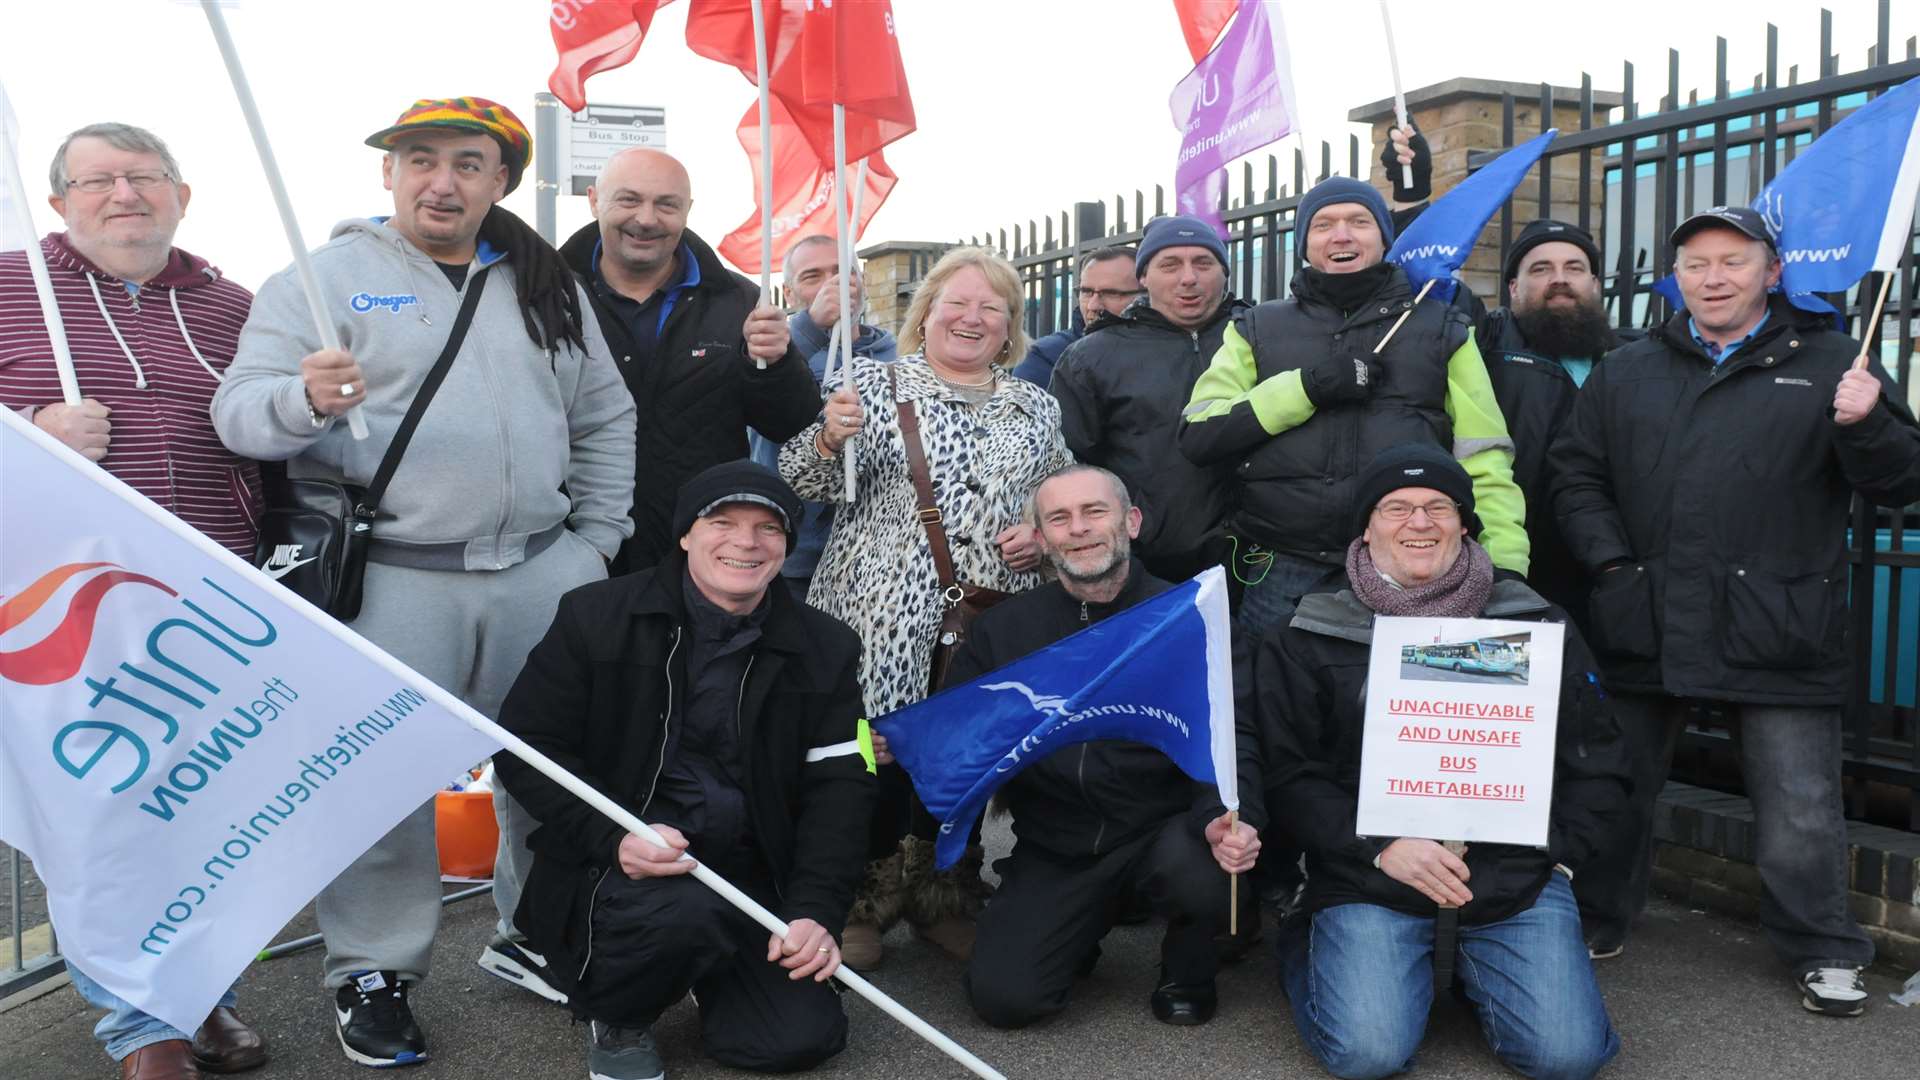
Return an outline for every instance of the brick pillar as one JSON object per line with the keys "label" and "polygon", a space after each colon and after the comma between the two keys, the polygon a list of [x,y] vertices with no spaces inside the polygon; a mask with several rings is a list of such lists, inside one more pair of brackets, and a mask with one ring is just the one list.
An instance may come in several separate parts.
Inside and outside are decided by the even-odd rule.
{"label": "brick pillar", "polygon": [[[1469,175],[1469,154],[1502,149],[1502,98],[1509,93],[1515,98],[1514,139],[1518,144],[1540,133],[1540,85],[1460,78],[1412,90],[1406,94],[1409,116],[1428,141],[1433,160],[1433,197],[1439,198]],[[1492,307],[1501,297],[1498,215],[1482,234],[1462,272],[1470,287]],[[1391,98],[1351,109],[1349,120],[1371,125],[1370,182],[1391,200],[1391,186],[1378,157],[1396,117]],[[1569,154],[1553,158],[1550,186],[1550,216],[1577,223],[1581,198],[1578,160]],[[1553,87],[1551,125],[1568,134],[1580,130],[1579,88]],[[1602,150],[1592,149],[1592,179],[1587,198],[1592,229],[1607,258],[1600,226],[1605,197],[1601,166]],[[1537,165],[1517,189],[1513,205],[1515,229],[1539,216]],[[1607,110],[1622,103],[1619,93],[1593,91],[1594,125],[1604,125]]]}
{"label": "brick pillar", "polygon": [[914,287],[938,258],[953,245],[939,242],[898,241],[882,243],[860,251],[868,293],[868,306],[865,321],[899,335]]}

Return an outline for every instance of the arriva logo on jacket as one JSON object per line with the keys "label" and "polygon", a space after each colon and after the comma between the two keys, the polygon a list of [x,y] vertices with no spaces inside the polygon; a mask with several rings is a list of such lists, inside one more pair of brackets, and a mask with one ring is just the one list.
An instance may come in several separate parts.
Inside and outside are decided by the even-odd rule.
{"label": "arriva logo on jacket", "polygon": [[415,305],[419,303],[417,296],[410,294],[380,295],[361,292],[352,296],[349,300],[349,307],[356,313],[366,314],[380,307],[396,314],[405,306]]}

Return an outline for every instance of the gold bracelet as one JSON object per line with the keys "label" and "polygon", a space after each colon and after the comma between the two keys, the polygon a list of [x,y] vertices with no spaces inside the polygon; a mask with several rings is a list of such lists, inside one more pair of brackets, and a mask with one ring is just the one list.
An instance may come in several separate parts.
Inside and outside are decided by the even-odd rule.
{"label": "gold bracelet", "polygon": [[816,432],[814,443],[816,454],[823,460],[834,460],[839,452],[828,448],[823,428]]}

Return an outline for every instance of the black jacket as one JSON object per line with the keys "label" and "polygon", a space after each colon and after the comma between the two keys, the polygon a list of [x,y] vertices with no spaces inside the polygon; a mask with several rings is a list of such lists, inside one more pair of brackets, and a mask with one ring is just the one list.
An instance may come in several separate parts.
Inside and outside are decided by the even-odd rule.
{"label": "black jacket", "polygon": [[[1306,906],[1313,911],[1344,903],[1365,902],[1426,918],[1437,911],[1434,902],[1373,866],[1372,861],[1393,838],[1362,837],[1355,832],[1373,612],[1357,601],[1344,575],[1305,597],[1279,630],[1264,635],[1243,659],[1237,682],[1242,815],[1284,835],[1305,851],[1308,863]],[[1595,665],[1576,627],[1567,624],[1557,731],[1555,776],[1547,849],[1488,843],[1471,844],[1466,857],[1474,899],[1460,910],[1464,925],[1495,923],[1531,906],[1557,862],[1578,873],[1613,836],[1626,808],[1630,779],[1617,725],[1598,685]],[[1497,580],[1482,618],[1565,623],[1565,615],[1517,580]]]}
{"label": "black jacket", "polygon": [[625,324],[602,294],[591,265],[600,233],[591,222],[568,239],[560,251],[590,297],[610,350],[637,404],[636,487],[631,513],[637,528],[614,563],[614,573],[649,568],[678,547],[669,522],[678,490],[684,481],[709,466],[749,456],[746,429],[750,426],[777,443],[792,437],[814,420],[821,408],[820,392],[804,356],[791,346],[783,358],[760,371],[746,354],[741,329],[758,302],[757,286],[726,268],[708,245],[689,230],[682,235],[699,265],[700,282],[677,299],[651,355],[642,355]]}
{"label": "black jacket", "polygon": [[1258,384],[1286,371],[1310,367],[1330,356],[1368,355],[1409,308],[1414,309],[1377,359],[1387,374],[1365,402],[1332,405],[1295,427],[1270,436],[1250,410],[1239,407],[1223,418],[1183,423],[1178,447],[1191,462],[1208,467],[1227,465],[1236,481],[1237,508],[1231,525],[1236,534],[1275,549],[1338,566],[1350,541],[1351,501],[1359,472],[1381,449],[1414,441],[1457,450],[1449,409],[1449,360],[1472,333],[1466,316],[1435,300],[1415,305],[1406,274],[1397,267],[1380,290],[1349,317],[1313,292],[1305,275],[1295,275],[1292,299],[1265,302],[1242,312],[1233,320],[1240,337],[1252,347]]}
{"label": "black jacket", "polygon": [[[1217,792],[1204,792],[1163,753],[1144,744],[1117,740],[1096,740],[1062,748],[1024,769],[1003,787],[998,798],[1013,816],[1012,828],[1018,840],[1063,857],[1102,855],[1160,826],[1169,817],[1189,811],[1200,801],[1218,802]],[[1057,580],[1014,596],[983,613],[970,627],[968,640],[954,659],[949,685],[957,685],[1015,661],[1172,587],[1152,575],[1135,559],[1123,590],[1110,604],[1084,603],[1070,596]]]}
{"label": "black jacket", "polygon": [[1827,706],[1841,704],[1848,680],[1846,532],[1851,495],[1895,507],[1920,499],[1920,428],[1877,362],[1870,368],[1886,388],[1877,407],[1856,425],[1840,426],[1830,418],[1835,387],[1859,350],[1852,340],[1826,328],[1826,321],[1775,298],[1760,334],[1717,368],[1692,338],[1685,311],[1639,342],[1615,350],[1593,370],[1552,452],[1560,475],[1554,506],[1572,554],[1597,575],[1590,601],[1593,640],[1615,688],[1742,702]]}
{"label": "black jacket", "polygon": [[[875,796],[875,781],[857,746],[862,700],[856,677],[861,642],[847,626],[793,599],[776,576],[770,609],[745,671],[737,718],[753,841],[774,885],[783,919],[811,918],[838,936],[864,867],[867,822]],[[690,623],[681,589],[685,558],[676,553],[656,568],[579,587],[563,595],[552,627],[531,654],[500,709],[501,725],[643,820],[660,774],[674,695],[686,693],[685,652]],[[543,954],[560,958],[554,969],[571,977],[588,961],[587,917],[592,896],[603,875],[618,873],[616,852],[626,830],[506,751],[494,757],[498,776],[539,825],[527,840],[535,858],[516,921]]]}
{"label": "black jacket", "polygon": [[1231,473],[1223,466],[1195,466],[1179,452],[1179,424],[1195,382],[1206,369],[1230,320],[1252,305],[1229,297],[1201,328],[1192,331],[1176,326],[1145,302],[1137,302],[1118,316],[1105,317],[1069,348],[1056,366],[1049,390],[1061,405],[1063,438],[1077,461],[1107,468],[1121,477],[1144,516],[1135,552],[1155,574],[1183,579],[1193,571],[1197,553],[1222,534],[1230,509]]}
{"label": "black jacket", "polygon": [[1576,623],[1586,629],[1587,574],[1568,550],[1553,510],[1552,442],[1570,415],[1579,386],[1557,360],[1531,350],[1509,309],[1502,307],[1487,314],[1479,324],[1476,339],[1514,446],[1514,478],[1524,494],[1530,547],[1529,584],[1545,598],[1568,611]]}

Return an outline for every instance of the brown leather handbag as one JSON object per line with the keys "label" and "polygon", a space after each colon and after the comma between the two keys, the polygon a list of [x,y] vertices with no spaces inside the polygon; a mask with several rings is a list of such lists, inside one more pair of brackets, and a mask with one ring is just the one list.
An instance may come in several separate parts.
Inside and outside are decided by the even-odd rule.
{"label": "brown leather handbag", "polygon": [[911,480],[916,492],[916,516],[926,531],[943,601],[942,615],[931,658],[928,693],[937,692],[944,687],[953,658],[967,638],[970,625],[979,614],[1009,597],[1010,593],[957,581],[942,517],[934,497],[929,467],[919,429],[917,413],[913,402],[899,399],[896,377],[891,365],[887,365],[890,390],[895,400]]}

